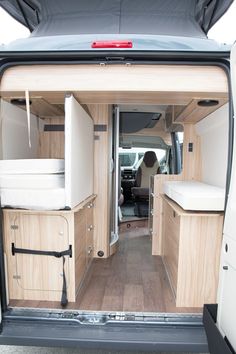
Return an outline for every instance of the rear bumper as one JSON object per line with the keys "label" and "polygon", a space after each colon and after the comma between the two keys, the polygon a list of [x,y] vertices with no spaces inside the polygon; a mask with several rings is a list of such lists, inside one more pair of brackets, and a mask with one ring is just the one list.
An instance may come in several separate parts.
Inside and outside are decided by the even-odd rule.
{"label": "rear bumper", "polygon": [[207,340],[203,326],[184,326],[178,325],[174,326],[170,325],[164,326],[148,324],[131,324],[115,323],[103,325],[84,325],[67,322],[63,323],[58,323],[58,321],[51,321],[31,320],[25,321],[16,319],[10,320],[3,320],[2,332],[0,336],[0,344],[9,345],[20,345],[54,347],[74,347],[115,350],[171,351],[198,352],[208,352]]}
{"label": "rear bumper", "polygon": [[216,324],[217,316],[217,304],[214,304],[210,305],[205,305],[204,307],[203,320],[209,345],[209,350],[210,354],[235,354],[235,352],[228,341],[227,342],[227,338],[223,338]]}

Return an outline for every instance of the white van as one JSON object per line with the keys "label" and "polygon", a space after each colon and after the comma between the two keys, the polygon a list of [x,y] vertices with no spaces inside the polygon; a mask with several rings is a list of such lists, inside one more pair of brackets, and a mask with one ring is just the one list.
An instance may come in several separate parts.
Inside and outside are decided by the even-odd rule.
{"label": "white van", "polygon": [[[1,234],[0,241],[1,323],[0,344],[59,346],[152,351],[185,351],[219,353],[236,353],[236,250],[235,227],[236,180],[235,171],[236,155],[233,104],[236,93],[236,47],[220,46],[207,38],[207,33],[234,1],[167,0],[131,0],[53,1],[35,0],[20,1],[3,0],[0,6],[31,30],[31,36],[1,48],[0,55],[1,130],[0,155]],[[139,164],[120,172],[118,151],[126,147],[143,149],[144,154]]]}

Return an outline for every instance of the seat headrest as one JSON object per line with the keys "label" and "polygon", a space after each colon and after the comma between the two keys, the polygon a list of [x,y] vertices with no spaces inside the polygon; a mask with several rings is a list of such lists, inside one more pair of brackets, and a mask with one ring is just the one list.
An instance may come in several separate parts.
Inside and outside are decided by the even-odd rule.
{"label": "seat headrest", "polygon": [[153,166],[157,160],[156,153],[153,151],[148,151],[144,153],[143,161],[148,168],[153,167]]}

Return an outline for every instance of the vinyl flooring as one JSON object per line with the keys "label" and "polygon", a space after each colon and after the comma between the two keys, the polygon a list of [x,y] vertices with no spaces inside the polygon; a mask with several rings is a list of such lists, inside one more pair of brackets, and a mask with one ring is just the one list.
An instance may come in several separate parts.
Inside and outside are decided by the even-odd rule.
{"label": "vinyl flooring", "polygon": [[[202,312],[202,308],[184,308],[176,307],[174,297],[161,257],[151,255],[151,241],[150,237],[147,233],[147,228],[142,228],[131,228],[120,234],[119,250],[111,257],[107,259],[94,259],[91,266],[89,277],[85,283],[83,291],[78,296],[76,303],[69,303],[66,309],[73,309],[93,311],[116,311],[139,312],[196,313]],[[49,308],[60,308],[60,303],[54,302],[18,301],[11,300],[10,306],[26,307]]]}

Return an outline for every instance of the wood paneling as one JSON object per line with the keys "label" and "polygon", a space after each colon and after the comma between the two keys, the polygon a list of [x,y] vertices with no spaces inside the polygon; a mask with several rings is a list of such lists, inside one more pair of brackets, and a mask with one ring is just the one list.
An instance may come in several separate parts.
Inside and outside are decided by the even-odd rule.
{"label": "wood paneling", "polygon": [[[41,131],[39,137],[39,150],[38,152],[39,158],[49,158],[64,159],[65,157],[65,135],[64,131]],[[48,124],[52,125],[59,124],[64,124],[64,118],[52,118],[50,119],[46,119],[44,120],[44,124]]]}
{"label": "wood paneling", "polygon": [[163,260],[165,265],[167,269],[167,272],[170,278],[170,282],[176,295],[177,289],[177,284],[178,276],[177,272],[178,268],[178,260],[179,256],[178,251],[179,247],[180,229],[180,217],[176,214],[174,210],[168,207],[168,206],[164,201],[163,206],[163,226],[162,230],[163,248]]}
{"label": "wood paneling", "polygon": [[163,208],[162,204],[163,202],[161,196],[164,192],[163,190],[163,186],[165,181],[169,181],[182,180],[182,174],[176,175],[163,175],[159,174],[161,175],[155,175],[154,178],[154,189],[153,206],[153,210],[152,233],[152,254],[155,255],[162,255],[163,253],[162,230],[162,208]]}
{"label": "wood paneling", "polygon": [[11,247],[14,242],[15,247],[35,250],[52,251],[63,251],[68,249],[70,244],[72,247],[72,258],[66,256],[65,269],[67,284],[67,293],[69,302],[74,302],[82,282],[89,267],[93,256],[92,252],[88,253],[88,247],[93,248],[93,237],[87,228],[93,224],[93,203],[95,196],[91,196],[73,210],[69,211],[31,211],[14,209],[10,210],[4,209],[4,250],[7,260],[7,274],[10,299],[32,300],[45,301],[60,301],[62,292],[62,258],[57,258],[50,256],[17,254],[13,257]]}
{"label": "wood paneling", "polygon": [[104,258],[109,257],[110,243],[110,203],[109,205],[110,197],[110,177],[111,139],[111,107],[107,105],[88,105],[88,109],[92,118],[93,118],[94,124],[102,125],[106,125],[106,131],[95,132],[94,151],[94,192],[97,197],[95,202],[96,206],[94,213],[94,257],[98,257],[97,253],[100,251],[104,251]]}
{"label": "wood paneling", "polygon": [[[47,94],[44,93],[43,95],[30,95],[30,99],[31,103],[30,108],[31,113],[39,117],[43,118],[60,117],[64,117],[64,95],[61,95],[60,102],[61,103],[55,104],[52,102],[53,103],[49,103],[46,98]],[[5,98],[10,104],[12,100],[17,99],[25,99],[25,95],[21,93],[14,95],[12,93],[8,93]],[[20,108],[26,110],[26,106],[16,105]]]}
{"label": "wood paneling", "polygon": [[[122,65],[102,66],[96,65],[67,65],[19,66],[6,70],[1,81],[1,87],[2,97],[7,97],[10,91],[14,96],[21,95],[27,88],[31,94],[36,94],[51,103],[49,96],[41,96],[42,91],[55,91],[59,97],[63,91],[63,98],[65,92],[72,92],[80,103],[138,103],[140,102],[148,104],[175,104],[186,105],[194,98],[203,98],[207,95],[208,98],[222,98],[227,99],[228,85],[226,76],[223,70],[218,67],[197,66],[137,65],[124,66]],[[57,98],[56,102],[61,103]]]}
{"label": "wood paneling", "polygon": [[176,306],[185,307],[200,307],[207,303],[215,303],[218,284],[219,266],[223,227],[223,214],[215,212],[189,212],[185,211],[174,202],[168,198],[163,196],[164,201],[163,216],[163,260],[173,288],[176,296]]}
{"label": "wood paneling", "polygon": [[[16,254],[14,257],[11,252],[11,246],[14,242],[15,247],[35,250],[54,251],[62,251],[67,250],[71,244],[74,251],[74,244],[69,221],[61,215],[46,215],[34,213],[28,214],[27,211],[19,213],[13,213],[9,210],[4,210],[4,222],[5,250],[7,257],[8,269],[9,299],[37,300],[60,301],[62,290],[62,273],[63,267],[62,258],[57,258],[50,256]],[[67,282],[67,295],[69,301],[75,301],[74,280],[74,267],[73,258],[66,257],[65,267],[65,271]]]}
{"label": "wood paneling", "polygon": [[[183,164],[182,179],[185,180],[194,180],[201,181],[202,171],[201,147],[201,142],[200,137],[196,134],[195,125],[193,124],[184,124],[184,131],[183,154]],[[189,144],[192,144],[192,151],[189,150],[191,150]]]}

